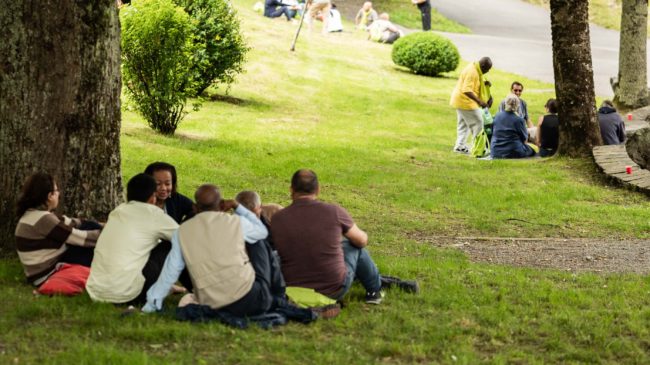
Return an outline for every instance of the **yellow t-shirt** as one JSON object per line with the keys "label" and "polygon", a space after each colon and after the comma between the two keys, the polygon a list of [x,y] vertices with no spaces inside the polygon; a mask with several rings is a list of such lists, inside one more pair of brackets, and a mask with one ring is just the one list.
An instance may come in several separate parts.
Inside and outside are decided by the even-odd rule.
{"label": "yellow t-shirt", "polygon": [[476,102],[465,95],[464,92],[472,92],[478,96],[480,92],[480,78],[474,63],[469,63],[461,72],[457,83],[451,95],[450,105],[454,108],[468,110],[479,109],[480,107]]}

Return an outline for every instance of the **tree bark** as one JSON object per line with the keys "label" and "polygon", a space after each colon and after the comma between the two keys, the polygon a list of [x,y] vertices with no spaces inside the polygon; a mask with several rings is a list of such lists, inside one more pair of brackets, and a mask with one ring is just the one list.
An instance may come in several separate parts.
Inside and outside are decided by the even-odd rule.
{"label": "tree bark", "polygon": [[589,156],[593,147],[602,143],[596,112],[595,95],[589,33],[588,0],[550,0],[553,57],[556,97],[559,105],[560,141],[558,154],[574,157]]}
{"label": "tree bark", "polygon": [[67,215],[104,219],[122,198],[122,190],[119,149],[121,76],[120,71],[120,39],[119,23],[115,0],[12,0],[0,6],[0,27],[3,31],[3,39],[0,43],[0,172],[0,253],[11,251],[14,245],[15,204],[25,178],[36,171],[48,172],[54,176],[61,191],[59,210]]}
{"label": "tree bark", "polygon": [[636,109],[648,105],[647,67],[647,32],[648,0],[623,0],[620,40],[618,87],[614,90],[615,96],[613,100],[618,109],[625,111]]}

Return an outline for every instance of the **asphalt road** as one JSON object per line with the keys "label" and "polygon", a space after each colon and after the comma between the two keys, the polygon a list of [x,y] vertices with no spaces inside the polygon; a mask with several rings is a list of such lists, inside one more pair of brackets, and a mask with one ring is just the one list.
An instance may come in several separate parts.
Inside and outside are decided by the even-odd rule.
{"label": "asphalt road", "polygon": [[[495,68],[501,69],[526,76],[530,78],[553,83],[554,79],[552,61],[550,14],[546,9],[517,0],[432,0],[432,4],[441,14],[470,28],[473,34],[462,34],[442,33],[456,44],[463,58],[467,60],[476,60],[483,56],[491,57]],[[618,62],[619,32],[592,25],[590,29],[592,57],[594,72],[595,91],[598,96],[609,97],[613,95],[609,79],[618,74]]]}

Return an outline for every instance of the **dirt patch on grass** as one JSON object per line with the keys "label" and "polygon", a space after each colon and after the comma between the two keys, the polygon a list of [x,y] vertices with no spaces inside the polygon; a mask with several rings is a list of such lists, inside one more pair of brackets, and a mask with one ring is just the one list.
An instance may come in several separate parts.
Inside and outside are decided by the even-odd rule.
{"label": "dirt patch on grass", "polygon": [[650,273],[650,240],[568,239],[518,238],[438,237],[426,240],[430,243],[440,247],[456,248],[466,253],[472,261],[516,266],[520,267],[549,268],[577,272],[616,273],[630,273],[645,274]]}

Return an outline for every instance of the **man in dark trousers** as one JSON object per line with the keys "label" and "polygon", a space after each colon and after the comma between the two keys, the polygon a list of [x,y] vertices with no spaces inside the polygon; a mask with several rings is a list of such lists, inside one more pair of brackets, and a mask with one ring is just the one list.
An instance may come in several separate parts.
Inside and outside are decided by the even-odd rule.
{"label": "man in dark trousers", "polygon": [[423,31],[427,31],[431,30],[431,7],[430,0],[411,0],[413,4],[417,5],[417,6],[421,13],[422,23],[422,27]]}

